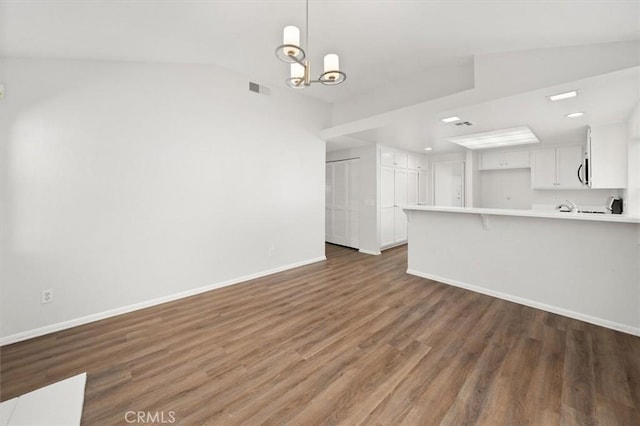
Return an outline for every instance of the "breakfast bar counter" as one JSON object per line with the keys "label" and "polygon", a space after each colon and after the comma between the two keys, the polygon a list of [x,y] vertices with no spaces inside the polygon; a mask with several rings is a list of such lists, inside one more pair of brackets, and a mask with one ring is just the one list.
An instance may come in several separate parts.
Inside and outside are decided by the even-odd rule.
{"label": "breakfast bar counter", "polygon": [[408,273],[600,325],[640,336],[640,220],[621,215],[578,213],[563,213],[551,211],[513,210],[420,206],[408,206],[403,209],[408,217]]}

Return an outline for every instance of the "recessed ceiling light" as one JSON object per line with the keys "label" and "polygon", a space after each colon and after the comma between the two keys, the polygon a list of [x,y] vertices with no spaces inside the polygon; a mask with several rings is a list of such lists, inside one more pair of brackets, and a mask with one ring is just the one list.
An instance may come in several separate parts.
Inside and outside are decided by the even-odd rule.
{"label": "recessed ceiling light", "polygon": [[574,118],[579,117],[585,114],[583,113],[585,112],[572,112],[574,113],[570,113],[566,115],[565,116],[565,117],[570,118]]}
{"label": "recessed ceiling light", "polygon": [[573,91],[565,92],[548,96],[549,101],[555,101],[562,100],[575,97],[577,96],[577,92],[578,91],[574,90]]}
{"label": "recessed ceiling light", "polygon": [[430,147],[425,147],[424,150],[426,151],[430,151],[433,149]]}
{"label": "recessed ceiling light", "polygon": [[539,143],[538,139],[528,126],[517,127],[473,134],[450,138],[448,140],[469,149],[483,149],[516,145]]}
{"label": "recessed ceiling light", "polygon": [[441,121],[446,122],[444,123],[449,123],[453,122],[460,121],[460,118],[456,116],[454,116],[450,117],[441,119]]}

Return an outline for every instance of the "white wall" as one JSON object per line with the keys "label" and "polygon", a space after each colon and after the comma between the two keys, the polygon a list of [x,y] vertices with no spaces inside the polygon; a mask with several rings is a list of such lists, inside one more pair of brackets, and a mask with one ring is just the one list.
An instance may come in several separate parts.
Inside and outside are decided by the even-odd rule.
{"label": "white wall", "polygon": [[[6,86],[6,97],[0,102],[2,126],[2,225],[1,338],[6,343],[40,328],[105,312],[296,264],[321,259],[324,255],[324,171],[325,143],[315,135],[330,122],[329,106],[285,90],[272,89],[270,97],[249,92],[246,77],[214,66],[125,63],[89,61],[3,59],[1,80]],[[54,303],[41,305],[41,290],[54,288]]]}
{"label": "white wall", "polygon": [[377,201],[377,152],[376,145],[373,144],[356,148],[327,152],[326,155],[326,161],[330,161],[343,160],[353,158],[360,158],[359,167],[360,175],[359,226],[359,233],[360,251],[371,253],[380,253],[380,243],[378,234]]}

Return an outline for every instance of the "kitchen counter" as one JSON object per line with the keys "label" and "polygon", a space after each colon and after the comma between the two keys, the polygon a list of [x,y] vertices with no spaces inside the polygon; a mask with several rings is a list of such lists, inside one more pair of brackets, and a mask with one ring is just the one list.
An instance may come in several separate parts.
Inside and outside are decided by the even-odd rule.
{"label": "kitchen counter", "polygon": [[463,288],[640,336],[640,219],[621,215],[578,213],[567,213],[539,210],[514,210],[420,206],[408,206],[403,209],[408,217],[408,273],[443,283]]}
{"label": "kitchen counter", "polygon": [[411,205],[403,207],[406,212],[410,210],[469,214],[508,216],[515,216],[539,218],[594,221],[605,222],[634,223],[640,223],[640,218],[629,217],[625,215],[602,214],[592,213],[578,213],[562,212],[546,210],[528,210],[506,209],[477,208],[455,207],[427,206],[419,205]]}

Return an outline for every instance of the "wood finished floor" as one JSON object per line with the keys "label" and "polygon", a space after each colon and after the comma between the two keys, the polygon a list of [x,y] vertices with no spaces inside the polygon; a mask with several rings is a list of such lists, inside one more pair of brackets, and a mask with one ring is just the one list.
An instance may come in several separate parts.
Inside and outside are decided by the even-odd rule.
{"label": "wood finished floor", "polygon": [[1,348],[0,393],[2,401],[84,371],[88,373],[83,425],[124,424],[126,411],[164,412],[165,420],[173,410],[177,425],[240,424],[459,425],[557,425],[640,425],[640,338],[405,274],[406,246],[388,250],[381,256],[371,256],[328,244],[326,261]]}

